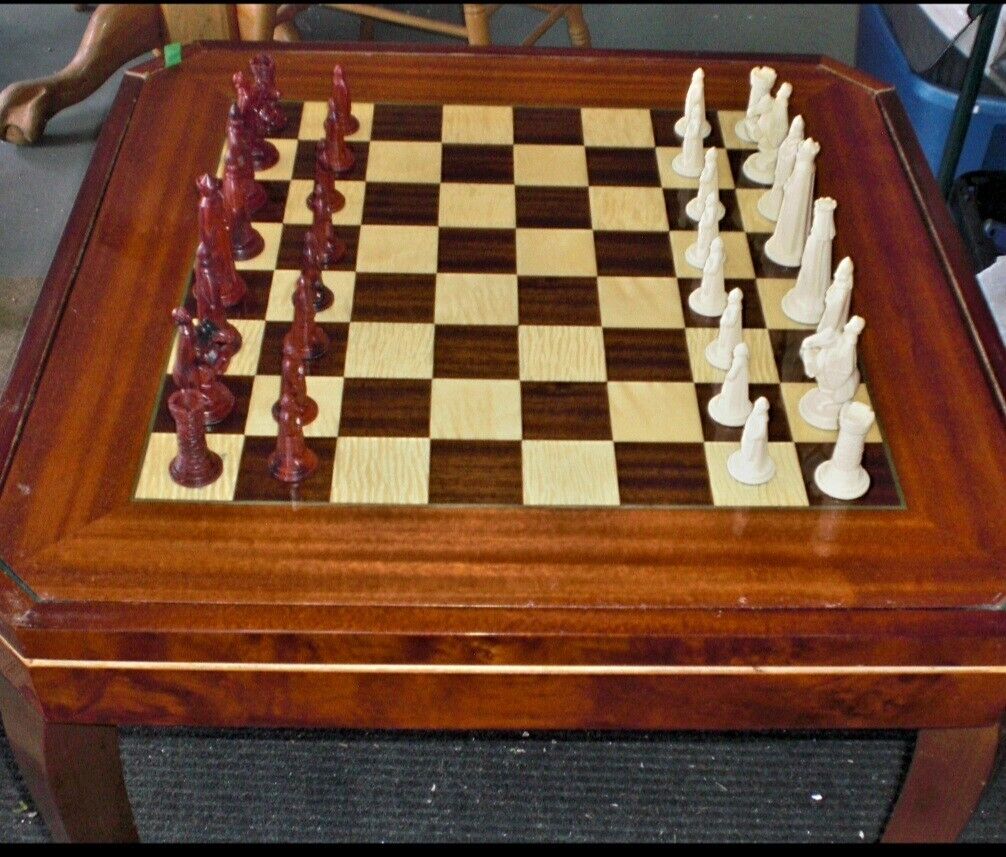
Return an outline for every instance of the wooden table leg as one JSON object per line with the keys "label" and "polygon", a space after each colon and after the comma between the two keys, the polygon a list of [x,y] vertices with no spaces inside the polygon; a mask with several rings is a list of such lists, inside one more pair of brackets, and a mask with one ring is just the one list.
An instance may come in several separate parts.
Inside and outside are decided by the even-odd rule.
{"label": "wooden table leg", "polygon": [[953,842],[960,836],[972,815],[994,770],[1001,733],[1001,724],[986,727],[959,729],[927,729],[919,732],[910,768],[882,837],[883,842]]}
{"label": "wooden table leg", "polygon": [[114,727],[50,723],[5,680],[0,677],[0,717],[17,763],[34,801],[55,840],[81,842],[134,841],[138,838],[124,782],[118,743],[118,730]]}

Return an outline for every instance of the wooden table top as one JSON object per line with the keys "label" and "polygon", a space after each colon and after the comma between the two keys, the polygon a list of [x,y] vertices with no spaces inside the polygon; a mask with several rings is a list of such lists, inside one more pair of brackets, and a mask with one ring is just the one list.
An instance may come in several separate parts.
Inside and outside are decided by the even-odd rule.
{"label": "wooden table top", "polygon": [[[835,259],[850,254],[856,263],[855,311],[868,319],[859,352],[905,503],[897,508],[752,509],[265,505],[136,502],[133,492],[174,331],[166,321],[186,282],[196,243],[194,176],[217,168],[233,74],[257,48],[211,43],[192,47],[176,68],[150,64],[128,74],[107,122],[0,409],[0,669],[55,717],[92,722],[298,723],[388,726],[574,726],[963,725],[992,722],[1006,706],[1006,555],[1003,353],[955,232],[893,90],[827,59],[774,57],[769,61],[794,88],[790,114],[802,113],[820,148],[816,194],[837,197]],[[359,101],[680,108],[694,66],[703,65],[709,109],[744,110],[751,65],[770,58],[481,50],[376,50],[313,45],[273,48],[284,100],[327,99],[332,63],[342,62]],[[674,676],[676,704],[661,688]],[[638,705],[643,693],[660,705]]]}

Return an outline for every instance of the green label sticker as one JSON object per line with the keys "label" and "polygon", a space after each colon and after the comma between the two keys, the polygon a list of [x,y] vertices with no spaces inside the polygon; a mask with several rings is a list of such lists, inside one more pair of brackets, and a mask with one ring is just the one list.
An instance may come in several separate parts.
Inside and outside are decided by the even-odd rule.
{"label": "green label sticker", "polygon": [[181,44],[176,42],[165,45],[164,50],[164,63],[165,67],[170,67],[179,64],[182,59]]}

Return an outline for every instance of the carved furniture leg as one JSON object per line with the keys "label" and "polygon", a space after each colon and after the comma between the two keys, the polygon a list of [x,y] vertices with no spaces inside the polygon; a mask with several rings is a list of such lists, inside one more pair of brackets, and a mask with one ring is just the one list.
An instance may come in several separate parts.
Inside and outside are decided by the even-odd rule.
{"label": "carved furniture leg", "polygon": [[242,41],[269,41],[273,39],[278,9],[278,4],[236,4],[236,14],[239,36]]}
{"label": "carved furniture leg", "polygon": [[148,51],[160,46],[162,40],[160,11],[158,5],[101,4],[93,14],[75,56],[63,70],[49,77],[11,84],[0,93],[0,134],[4,140],[20,145],[36,143],[41,136],[49,119],[59,111],[83,100],[98,88],[123,64]]}
{"label": "carved furniture leg", "polygon": [[0,716],[15,758],[36,806],[56,841],[137,841],[137,834],[124,783],[116,727],[51,724],[4,679],[0,676]]}
{"label": "carved furniture leg", "polygon": [[584,18],[582,4],[574,4],[569,6],[565,16],[569,35],[572,46],[576,47],[587,48],[591,47],[591,39],[588,27]]}
{"label": "carved furniture leg", "polygon": [[485,4],[463,4],[464,17],[470,45],[486,46],[491,44],[490,23],[490,14]]}
{"label": "carved furniture leg", "polygon": [[898,799],[887,824],[882,838],[883,842],[951,842],[957,839],[968,823],[994,770],[1002,726],[998,724],[988,727],[957,729],[927,729],[919,732],[912,761]]}

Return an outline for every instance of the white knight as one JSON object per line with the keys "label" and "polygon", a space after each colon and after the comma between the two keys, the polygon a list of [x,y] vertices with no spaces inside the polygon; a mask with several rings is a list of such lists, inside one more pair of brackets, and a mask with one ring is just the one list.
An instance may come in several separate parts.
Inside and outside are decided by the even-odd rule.
{"label": "white knight", "polygon": [[808,424],[823,430],[835,430],[838,426],[838,415],[843,405],[852,399],[858,387],[860,379],[857,363],[857,342],[866,322],[859,316],[853,316],[845,326],[841,334],[832,336],[830,341],[812,352],[808,374],[817,380],[817,386],[807,392],[799,401],[798,411]]}
{"label": "white knight", "polygon": [[754,67],[749,74],[750,90],[745,116],[736,123],[735,132],[739,139],[747,143],[752,143],[756,142],[758,111],[764,97],[768,96],[775,84],[777,76],[775,70],[770,67]]}
{"label": "white knight", "polygon": [[773,181],[779,148],[787,136],[789,125],[788,105],[793,86],[787,82],[783,82],[767,111],[758,118],[758,131],[757,135],[758,151],[749,156],[742,165],[742,172],[749,179],[763,185],[770,185]]}

